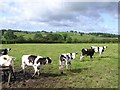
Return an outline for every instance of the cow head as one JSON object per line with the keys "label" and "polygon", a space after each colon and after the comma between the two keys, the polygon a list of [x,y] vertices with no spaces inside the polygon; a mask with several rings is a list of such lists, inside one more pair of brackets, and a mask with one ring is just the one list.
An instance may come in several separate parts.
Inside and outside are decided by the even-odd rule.
{"label": "cow head", "polygon": [[76,57],[76,55],[79,53],[70,53],[72,59],[74,60]]}
{"label": "cow head", "polygon": [[2,55],[6,55],[10,52],[11,48],[5,48],[7,49],[2,49],[2,53],[1,51]]}
{"label": "cow head", "polygon": [[11,49],[12,48],[7,48],[8,53]]}
{"label": "cow head", "polygon": [[107,47],[108,46],[104,46],[105,51]]}
{"label": "cow head", "polygon": [[52,63],[52,59],[50,57],[46,57],[47,61],[48,59],[48,64],[51,64]]}

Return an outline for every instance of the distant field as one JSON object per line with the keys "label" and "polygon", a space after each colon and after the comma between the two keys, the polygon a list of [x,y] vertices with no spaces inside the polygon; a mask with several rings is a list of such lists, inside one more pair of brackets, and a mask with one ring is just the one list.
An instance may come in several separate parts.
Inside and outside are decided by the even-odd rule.
{"label": "distant field", "polygon": [[[9,47],[13,49],[11,51],[9,54],[15,57],[16,57],[15,66],[16,71],[19,69],[21,69],[21,59],[22,55],[27,54],[31,54],[45,56],[49,56],[51,57],[53,61],[52,65],[47,65],[43,67],[42,66],[41,73],[47,74],[47,76],[40,76],[38,77],[37,75],[35,76],[39,78],[31,81],[34,82],[34,86],[29,85],[29,81],[24,83],[27,85],[21,85],[21,87],[27,87],[46,88],[88,88],[118,88],[118,45],[116,44],[5,44],[1,46],[4,48],[5,48]],[[72,71],[64,71],[64,75],[61,75],[59,71],[59,55],[62,53],[67,53],[70,52],[77,52],[79,53],[76,58],[72,63]],[[84,62],[80,62],[79,58],[80,56],[80,52],[82,48],[91,48],[89,47],[93,45],[99,46],[103,46],[105,45],[108,47],[106,51],[103,54],[102,59],[101,57],[100,59],[98,54],[95,54],[92,60],[91,62],[89,57],[87,57],[83,58]],[[13,84],[14,87],[18,87],[20,86],[16,84],[16,85]],[[33,71],[32,67],[31,69],[30,67],[30,72]]]}
{"label": "distant field", "polygon": [[[114,42],[116,41],[117,43],[117,41],[116,37],[111,37],[113,36],[109,37],[105,37],[98,35],[98,36],[90,34],[82,34],[82,37],[80,33],[66,32],[52,32],[52,34],[58,34],[63,35],[61,36],[67,35],[67,39],[68,37],[68,36],[72,38],[72,42],[76,42],[74,41],[79,42],[77,41],[81,42],[85,42],[83,43],[88,42],[94,42],[92,41],[97,42],[99,41],[100,42],[104,41],[105,43],[105,41]],[[29,40],[30,39],[34,40],[34,37],[36,33],[42,33],[40,34],[44,37],[47,36],[48,33],[46,32],[47,33],[43,32],[14,32],[15,36],[16,34],[18,38],[19,37],[22,36],[25,40]],[[1,40],[5,41],[6,39],[5,40],[4,35],[2,35],[2,39]],[[6,33],[7,33],[7,31],[3,32]]]}

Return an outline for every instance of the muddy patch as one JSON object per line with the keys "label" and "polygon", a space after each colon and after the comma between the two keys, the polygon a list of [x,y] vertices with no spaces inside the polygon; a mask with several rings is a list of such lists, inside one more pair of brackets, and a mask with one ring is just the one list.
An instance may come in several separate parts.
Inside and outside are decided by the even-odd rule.
{"label": "muddy patch", "polygon": [[36,75],[35,76],[34,78],[31,78],[33,74],[32,72],[27,72],[24,74],[21,72],[15,72],[16,79],[15,81],[12,77],[11,80],[10,85],[7,85],[7,81],[3,81],[2,84],[2,88],[51,88],[55,87],[56,83],[58,83],[60,79],[61,74],[46,73],[41,73],[40,76]]}

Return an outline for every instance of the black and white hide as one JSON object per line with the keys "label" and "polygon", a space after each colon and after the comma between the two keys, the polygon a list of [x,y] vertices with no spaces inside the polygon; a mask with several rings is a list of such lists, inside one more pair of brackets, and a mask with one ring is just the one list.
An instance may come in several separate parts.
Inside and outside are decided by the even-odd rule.
{"label": "black and white hide", "polygon": [[103,52],[106,50],[107,46],[99,47],[95,46],[91,46],[91,48],[95,50],[95,53],[99,53],[99,57],[101,57]]}
{"label": "black and white hide", "polygon": [[0,55],[8,55],[8,54],[11,50],[11,48],[6,48],[4,49],[0,49]]}
{"label": "black and white hide", "polygon": [[34,77],[37,72],[39,76],[40,73],[39,72],[40,67],[47,64],[51,64],[52,62],[51,58],[47,57],[38,56],[34,55],[23,55],[22,58],[22,65],[21,66],[24,72],[25,72],[24,69],[25,71],[25,67],[30,66],[32,66],[34,69],[35,70],[33,76],[31,77]]}
{"label": "black and white hide", "polygon": [[92,55],[93,56],[95,52],[94,49],[90,48],[92,49],[82,49],[81,52],[80,61],[82,61],[83,57],[86,56],[90,56],[91,60],[92,59]]}
{"label": "black and white hide", "polygon": [[[9,67],[12,74],[13,74],[15,80],[15,76],[14,71],[15,73],[14,68],[14,60],[17,58],[10,56],[6,55],[2,55],[1,57],[0,55],[0,68],[3,67]],[[3,73],[5,74],[5,72]],[[4,76],[5,79],[5,75]]]}
{"label": "black and white hide", "polygon": [[17,58],[7,55],[4,55],[0,56],[0,66],[10,66],[14,67],[14,60]]}
{"label": "black and white hide", "polygon": [[64,67],[65,65],[67,70],[68,68],[68,64],[70,67],[70,71],[71,69],[72,59],[73,61],[76,57],[76,54],[79,54],[77,53],[67,53],[65,54],[61,54],[59,58],[60,58],[59,62],[60,66],[59,69],[61,70],[61,74],[63,74]]}

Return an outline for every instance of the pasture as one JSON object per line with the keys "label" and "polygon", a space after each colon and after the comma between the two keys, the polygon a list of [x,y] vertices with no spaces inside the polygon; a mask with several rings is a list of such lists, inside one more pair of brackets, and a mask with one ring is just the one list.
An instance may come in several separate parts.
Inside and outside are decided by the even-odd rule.
{"label": "pasture", "polygon": [[[19,80],[13,81],[11,83],[11,87],[20,88],[24,88],[28,87],[33,88],[118,88],[118,44],[4,44],[3,43],[2,48],[6,48],[10,47],[12,49],[9,54],[10,55],[16,57],[15,64],[15,70],[16,72],[20,70],[21,68],[21,59],[22,55],[29,54],[39,55],[43,56],[47,56],[51,57],[53,61],[51,65],[46,65],[41,68],[41,75],[39,76],[36,75],[34,79],[32,79],[29,77],[28,76],[33,74],[34,72],[33,68],[31,67],[26,68],[26,70],[28,74],[27,79],[24,78],[25,76],[20,73],[18,76]],[[63,75],[60,74],[59,67],[59,55],[62,53],[68,53],[70,52],[78,52],[78,54],[75,60],[72,61],[72,70],[70,71],[65,69]],[[94,45],[97,46],[102,46],[106,45],[108,47],[107,50],[103,53],[101,58],[100,59],[99,54],[96,54],[94,55],[92,60],[91,61],[88,55],[88,57],[84,57],[82,62],[80,62],[80,56],[81,52],[80,52],[82,48],[91,48],[89,47]],[[7,87],[5,82],[3,85],[3,87]],[[20,75],[24,77],[22,78],[24,79],[19,78],[19,77]]]}

